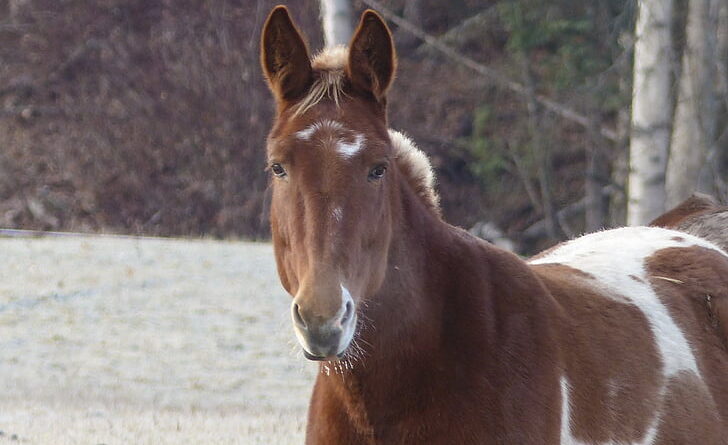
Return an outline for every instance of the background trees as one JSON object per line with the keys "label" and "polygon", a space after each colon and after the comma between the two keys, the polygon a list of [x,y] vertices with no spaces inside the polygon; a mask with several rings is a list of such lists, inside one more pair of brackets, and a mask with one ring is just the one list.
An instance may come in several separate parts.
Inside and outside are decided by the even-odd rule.
{"label": "background trees", "polygon": [[[446,219],[467,228],[482,220],[502,229],[525,252],[536,250],[563,238],[607,226],[646,221],[655,212],[697,188],[726,199],[726,96],[728,48],[728,11],[721,0],[502,0],[482,1],[329,0],[335,8],[350,6],[354,17],[367,6],[388,13],[400,55],[399,74],[389,102],[391,126],[407,131],[431,156],[437,170]],[[264,141],[273,107],[258,70],[257,51],[259,29],[274,0],[167,1],[117,0],[59,2],[48,0],[0,0],[0,226],[64,230],[103,231],[172,235],[267,237],[267,178],[263,168]],[[288,1],[313,50],[324,46],[321,0]],[[639,168],[639,154],[657,170]]]}
{"label": "background trees", "polygon": [[[717,74],[719,69],[724,77],[726,72],[722,65],[726,63],[725,41],[719,50],[718,18],[722,8],[723,15],[728,4],[715,0],[691,0],[688,5],[685,29],[685,39],[678,85],[670,148],[670,156],[666,173],[666,206],[672,208],[687,198],[697,189],[711,190],[710,170],[706,169],[709,153],[714,154],[719,149],[716,145],[716,133],[718,122],[718,103],[720,94]],[[725,84],[726,79],[722,77],[719,82]],[[725,34],[728,28],[720,31]]]}
{"label": "background trees", "polygon": [[353,25],[352,6],[350,0],[320,0],[321,15],[324,34],[324,41],[326,46],[347,45],[353,33]]}
{"label": "background trees", "polygon": [[672,117],[672,44],[673,0],[640,0],[638,4],[638,11],[635,30],[631,132],[630,137],[630,156],[629,195],[627,221],[630,225],[645,225],[665,211],[665,174],[670,144],[670,125]]}

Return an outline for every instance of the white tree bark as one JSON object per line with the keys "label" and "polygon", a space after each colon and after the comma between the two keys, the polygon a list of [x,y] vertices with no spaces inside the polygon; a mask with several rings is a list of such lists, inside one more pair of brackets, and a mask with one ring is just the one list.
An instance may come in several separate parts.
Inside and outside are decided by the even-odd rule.
{"label": "white tree bark", "polygon": [[[718,23],[716,27],[715,76],[716,114],[718,121],[725,120],[725,116],[728,109],[728,0],[718,0]],[[699,181],[700,188],[709,191],[721,201],[728,202],[728,177],[721,166],[724,159],[728,159],[728,129],[716,125],[715,136]]]}
{"label": "white tree bark", "polygon": [[350,0],[320,0],[321,12],[324,32],[325,46],[330,47],[341,45],[347,45],[353,34],[352,17],[352,10]]}
{"label": "white tree bark", "polygon": [[691,196],[699,187],[700,172],[706,161],[708,153],[715,140],[716,116],[716,102],[715,85],[718,0],[690,0],[686,28],[686,42],[683,54],[681,76],[679,83],[678,92],[669,157],[666,175],[666,208],[672,208]]}
{"label": "white tree bark", "polygon": [[635,31],[635,45],[630,152],[629,196],[627,221],[629,225],[644,225],[665,211],[665,186],[664,182],[670,138],[670,123],[672,115],[671,85],[673,0],[638,0],[638,15]]}

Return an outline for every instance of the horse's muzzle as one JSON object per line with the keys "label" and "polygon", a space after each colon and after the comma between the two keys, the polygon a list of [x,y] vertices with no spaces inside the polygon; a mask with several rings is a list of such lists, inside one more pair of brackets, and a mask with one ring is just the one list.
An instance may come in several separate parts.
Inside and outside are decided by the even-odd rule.
{"label": "horse's muzzle", "polygon": [[304,351],[304,356],[310,360],[335,360],[343,355],[353,339],[357,318],[355,312],[353,300],[347,294],[343,300],[342,309],[329,319],[323,319],[322,317],[308,316],[295,301],[292,305],[292,317],[296,336]]}

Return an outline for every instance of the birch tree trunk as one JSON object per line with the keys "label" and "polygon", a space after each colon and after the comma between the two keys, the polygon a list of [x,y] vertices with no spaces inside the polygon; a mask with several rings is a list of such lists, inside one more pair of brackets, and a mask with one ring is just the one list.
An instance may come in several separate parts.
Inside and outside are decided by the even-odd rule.
{"label": "birch tree trunk", "polygon": [[325,47],[331,47],[339,45],[347,45],[353,34],[352,15],[352,10],[350,0],[322,0],[320,1],[325,43]]}
{"label": "birch tree trunk", "polygon": [[690,0],[686,25],[686,43],[682,59],[682,67],[678,90],[678,97],[673,124],[673,130],[666,176],[666,208],[672,208],[691,196],[699,187],[700,172],[705,164],[708,153],[715,140],[716,118],[716,102],[715,87],[717,23],[718,4],[717,0]]}
{"label": "birch tree trunk", "polygon": [[665,210],[665,186],[664,182],[670,138],[670,123],[672,115],[671,82],[673,0],[639,0],[638,5],[638,15],[635,31],[635,44],[630,153],[629,195],[627,221],[629,225],[643,225],[660,215]]}
{"label": "birch tree trunk", "polygon": [[722,202],[728,202],[728,176],[723,166],[728,164],[728,128],[726,128],[726,121],[728,117],[728,0],[717,1],[718,15],[716,33],[716,55],[715,59],[716,73],[715,91],[716,97],[716,128],[715,139],[710,150],[699,182],[702,186],[704,181],[708,183],[704,187]]}

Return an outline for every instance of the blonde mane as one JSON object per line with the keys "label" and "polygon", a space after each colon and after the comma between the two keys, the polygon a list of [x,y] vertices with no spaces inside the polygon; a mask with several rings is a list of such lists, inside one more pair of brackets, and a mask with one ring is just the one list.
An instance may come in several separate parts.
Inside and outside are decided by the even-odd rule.
{"label": "blonde mane", "polygon": [[[348,59],[349,49],[343,45],[322,50],[311,59],[311,64],[317,77],[306,96],[296,105],[295,114],[299,116],[326,98],[332,99],[338,106],[340,98],[344,95],[343,86],[345,75],[344,69]],[[416,147],[412,140],[400,132],[388,129],[397,164],[417,194],[429,208],[438,214],[440,213],[439,198],[435,189],[435,176],[429,160],[426,154]]]}
{"label": "blonde mane", "polygon": [[417,148],[413,141],[403,134],[390,128],[388,131],[393,148],[395,152],[395,158],[398,166],[405,175],[408,181],[418,195],[429,208],[439,215],[440,214],[439,197],[435,189],[435,175],[428,157],[424,152]]}

